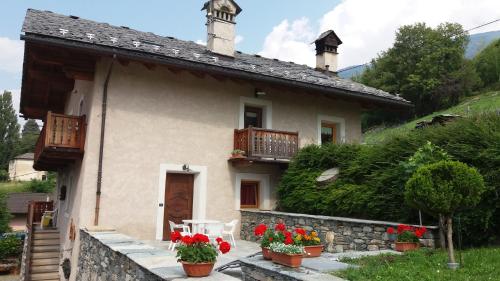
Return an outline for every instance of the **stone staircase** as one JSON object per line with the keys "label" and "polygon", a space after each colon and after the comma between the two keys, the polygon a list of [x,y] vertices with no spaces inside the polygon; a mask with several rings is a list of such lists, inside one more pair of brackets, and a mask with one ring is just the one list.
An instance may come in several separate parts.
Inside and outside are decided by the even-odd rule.
{"label": "stone staircase", "polygon": [[60,281],[59,272],[59,264],[60,246],[59,231],[54,228],[45,228],[43,230],[36,226],[33,233],[31,249],[31,258],[30,279],[26,281],[36,281],[40,280],[47,281]]}

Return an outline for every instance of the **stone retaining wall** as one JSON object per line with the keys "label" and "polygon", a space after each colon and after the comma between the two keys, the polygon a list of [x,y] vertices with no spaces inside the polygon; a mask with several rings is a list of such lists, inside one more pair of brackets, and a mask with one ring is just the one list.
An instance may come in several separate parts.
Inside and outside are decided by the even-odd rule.
{"label": "stone retaining wall", "polygon": [[[280,221],[286,224],[290,229],[300,227],[306,230],[314,230],[318,232],[327,252],[362,251],[372,251],[388,249],[395,249],[394,241],[390,240],[386,230],[389,227],[396,227],[400,223],[392,222],[366,220],[337,217],[320,216],[279,212],[269,211],[261,211],[241,210],[241,217],[242,221],[241,230],[241,238],[250,241],[256,241],[254,230],[255,226],[262,223],[269,226],[273,226]],[[433,248],[437,243],[436,239],[438,239],[437,227],[433,226],[426,226],[428,231],[420,241],[424,246]],[[334,239],[332,244],[327,245],[325,237],[328,232],[333,232]]]}

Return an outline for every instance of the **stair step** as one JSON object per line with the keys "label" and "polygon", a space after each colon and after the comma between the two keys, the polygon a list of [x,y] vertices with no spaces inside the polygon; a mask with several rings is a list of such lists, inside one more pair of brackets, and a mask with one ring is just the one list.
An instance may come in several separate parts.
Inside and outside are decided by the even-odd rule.
{"label": "stair step", "polygon": [[46,239],[59,239],[59,232],[49,232],[47,233],[34,233],[33,238],[33,240]]}
{"label": "stair step", "polygon": [[32,252],[34,253],[47,252],[59,252],[59,245],[53,245],[49,246],[35,246],[32,248]]}
{"label": "stair step", "polygon": [[34,246],[52,246],[59,245],[59,239],[41,239],[39,240],[34,240],[33,243]]}
{"label": "stair step", "polygon": [[32,265],[31,270],[31,272],[32,274],[37,273],[45,273],[58,272],[59,268],[60,267],[56,264],[57,265]]}
{"label": "stair step", "polygon": [[35,273],[31,274],[31,279],[32,281],[45,280],[59,280],[59,273],[57,272],[51,272],[49,273]]}
{"label": "stair step", "polygon": [[57,258],[42,258],[32,259],[32,266],[36,266],[53,265],[59,265],[59,258],[55,257]]}
{"label": "stair step", "polygon": [[38,233],[57,233],[60,231],[56,228],[47,228],[41,229],[41,228],[37,226],[36,228],[35,226],[33,233],[34,231],[35,235]]}
{"label": "stair step", "polygon": [[32,258],[33,260],[38,259],[57,258],[59,258],[59,252],[36,252],[32,253]]}

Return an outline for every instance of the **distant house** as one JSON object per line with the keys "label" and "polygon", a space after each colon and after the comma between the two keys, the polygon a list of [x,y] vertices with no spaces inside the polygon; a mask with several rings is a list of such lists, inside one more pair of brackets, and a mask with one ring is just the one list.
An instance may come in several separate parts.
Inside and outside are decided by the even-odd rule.
{"label": "distant house", "polygon": [[7,196],[7,207],[9,211],[13,217],[10,221],[9,225],[13,231],[24,231],[26,228],[26,222],[28,209],[28,205],[30,201],[46,201],[52,198],[50,194],[40,193],[12,193]]}
{"label": "distant house", "polygon": [[34,170],[33,166],[34,162],[34,153],[26,153],[17,156],[9,162],[9,176],[10,180],[15,181],[28,181],[34,179],[40,180],[45,179],[46,175],[46,171],[38,171]]}

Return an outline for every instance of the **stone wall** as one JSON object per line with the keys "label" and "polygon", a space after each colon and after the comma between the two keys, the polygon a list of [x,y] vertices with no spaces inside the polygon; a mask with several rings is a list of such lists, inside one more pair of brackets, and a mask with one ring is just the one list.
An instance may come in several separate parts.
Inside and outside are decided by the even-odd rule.
{"label": "stone wall", "polygon": [[[241,217],[242,221],[241,230],[241,238],[250,241],[257,241],[254,232],[254,228],[259,224],[265,224],[269,226],[273,226],[279,222],[285,223],[290,230],[297,227],[317,231],[324,244],[326,245],[325,250],[329,252],[341,252],[354,250],[359,251],[372,251],[388,249],[394,249],[395,245],[386,232],[387,227],[396,227],[400,223],[392,222],[366,220],[336,217],[320,216],[277,212],[271,211],[261,211],[241,210]],[[433,248],[437,243],[436,239],[438,239],[437,227],[433,226],[426,226],[428,231],[420,242],[425,246]],[[334,236],[333,243],[329,244],[326,243],[326,233],[333,232]]]}
{"label": "stone wall", "polygon": [[79,270],[76,279],[84,281],[90,280],[95,281],[127,281],[131,280],[144,281],[157,281],[164,280],[133,261],[124,254],[118,251],[113,250],[109,247],[94,237],[88,231],[80,230],[80,253],[78,265]]}

